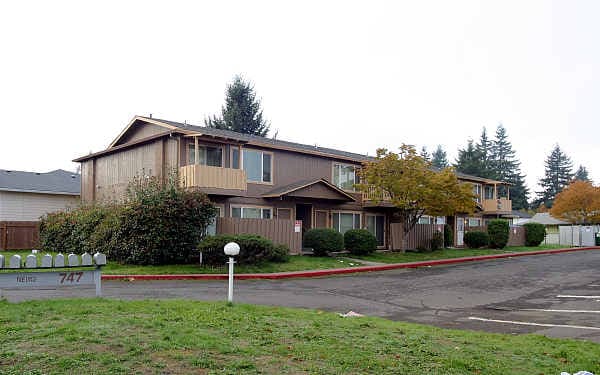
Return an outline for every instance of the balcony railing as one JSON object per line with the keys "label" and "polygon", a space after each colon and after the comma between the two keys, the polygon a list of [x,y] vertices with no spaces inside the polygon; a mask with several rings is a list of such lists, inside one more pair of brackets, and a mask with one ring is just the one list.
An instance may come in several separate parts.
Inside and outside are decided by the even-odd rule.
{"label": "balcony railing", "polygon": [[484,212],[512,212],[512,200],[505,198],[500,198],[498,199],[484,199],[482,207]]}
{"label": "balcony railing", "polygon": [[220,189],[247,190],[246,175],[243,170],[237,169],[209,166],[196,164],[180,167],[180,177],[182,186],[187,187],[214,188]]}
{"label": "balcony railing", "polygon": [[388,193],[384,192],[382,194],[378,194],[375,188],[373,187],[369,187],[367,191],[362,193],[362,200],[365,201],[371,201],[378,202],[391,201],[391,198]]}

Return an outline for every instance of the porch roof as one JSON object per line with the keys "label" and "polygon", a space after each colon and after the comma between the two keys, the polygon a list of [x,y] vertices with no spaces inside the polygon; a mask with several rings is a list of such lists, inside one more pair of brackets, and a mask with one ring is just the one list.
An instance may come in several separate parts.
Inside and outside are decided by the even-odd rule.
{"label": "porch roof", "polygon": [[262,195],[263,198],[280,198],[284,196],[290,196],[329,200],[352,201],[357,201],[354,197],[324,179],[317,179],[313,180],[304,180],[285,186],[274,189]]}

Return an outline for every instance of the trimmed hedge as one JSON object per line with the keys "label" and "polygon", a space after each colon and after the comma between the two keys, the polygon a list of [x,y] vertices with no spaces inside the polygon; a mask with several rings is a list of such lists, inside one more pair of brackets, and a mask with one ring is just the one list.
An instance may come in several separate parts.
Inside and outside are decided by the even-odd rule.
{"label": "trimmed hedge", "polygon": [[430,241],[430,247],[432,251],[438,250],[442,248],[444,245],[445,237],[444,239],[444,234],[439,231],[435,231],[437,232],[434,232],[431,240]]}
{"label": "trimmed hedge", "polygon": [[449,224],[445,224],[444,227],[444,246],[445,248],[452,247],[453,245],[453,232],[452,228]]}
{"label": "trimmed hedge", "polygon": [[488,230],[489,239],[490,243],[489,244],[491,248],[501,249],[505,247],[508,242],[509,236],[509,226],[508,221],[501,219],[494,219],[489,222],[487,232]]}
{"label": "trimmed hedge", "polygon": [[369,254],[375,252],[377,245],[377,239],[372,233],[365,229],[353,229],[345,232],[344,235],[344,243],[345,247],[351,254],[360,255],[364,255]]}
{"label": "trimmed hedge", "polygon": [[236,242],[240,247],[240,251],[239,255],[235,257],[238,264],[255,264],[268,261],[286,262],[289,251],[286,245],[274,245],[272,241],[261,236],[250,234],[241,234],[239,235],[221,235],[209,236],[202,240],[198,246],[198,250],[202,253],[202,263],[210,265],[223,265],[227,261],[227,257],[224,253],[224,246],[230,242]]}
{"label": "trimmed hedge", "polygon": [[312,248],[314,252],[314,255],[321,256],[326,256],[328,252],[342,251],[344,248],[344,238],[342,234],[331,228],[315,228],[307,231],[304,236],[303,242],[303,246],[307,248]]}
{"label": "trimmed hedge", "polygon": [[484,247],[489,245],[489,237],[488,233],[481,231],[470,231],[465,233],[464,238],[464,243],[470,248],[475,248],[473,249]]}
{"label": "trimmed hedge", "polygon": [[536,223],[527,223],[522,226],[525,228],[525,238],[526,246],[531,246],[536,247],[540,245],[544,241],[546,232],[544,224]]}

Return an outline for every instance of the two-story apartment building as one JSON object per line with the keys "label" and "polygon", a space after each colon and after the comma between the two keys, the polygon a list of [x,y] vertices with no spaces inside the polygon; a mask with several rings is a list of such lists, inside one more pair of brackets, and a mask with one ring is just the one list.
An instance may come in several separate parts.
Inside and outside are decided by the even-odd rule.
{"label": "two-story apartment building", "polygon": [[[349,152],[250,135],[148,117],[136,116],[106,149],[74,160],[81,163],[81,194],[83,202],[121,200],[129,182],[137,175],[150,175],[164,178],[173,170],[178,171],[183,186],[201,188],[219,208],[219,215],[224,217],[255,218],[267,220],[281,219],[302,220],[302,231],[312,228],[330,227],[342,232],[354,228],[366,228],[374,234],[381,248],[389,247],[389,224],[395,220],[393,208],[383,202],[378,203],[370,200],[368,195],[355,191],[354,184],[358,182],[357,169],[372,157]],[[460,179],[472,183],[478,196],[481,212],[473,216],[482,220],[488,215],[504,215],[510,213],[510,200],[501,201],[496,198],[500,182],[460,175]],[[462,245],[461,230],[467,222],[461,214],[448,220],[457,228],[456,245]]]}

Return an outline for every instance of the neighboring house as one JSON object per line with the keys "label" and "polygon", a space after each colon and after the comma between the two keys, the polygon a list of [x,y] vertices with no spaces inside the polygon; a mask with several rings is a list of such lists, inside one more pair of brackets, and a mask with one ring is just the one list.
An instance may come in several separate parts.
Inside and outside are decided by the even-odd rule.
{"label": "neighboring house", "polygon": [[0,249],[23,248],[28,248],[35,245],[37,236],[37,223],[44,214],[80,204],[80,189],[81,183],[80,176],[71,172],[60,170],[44,173],[4,170],[0,170]]}
{"label": "neighboring house", "polygon": [[529,222],[543,224],[546,230],[545,244],[560,244],[560,226],[567,225],[571,225],[570,223],[557,219],[553,217],[547,212],[543,213],[537,213],[530,219],[522,224]]}
{"label": "neighboring house", "polygon": [[529,221],[532,217],[532,215],[528,214],[529,213],[523,211],[513,210],[513,214],[514,216],[513,221],[513,225],[521,225]]}
{"label": "neighboring house", "polygon": [[[165,179],[172,170],[178,170],[183,186],[196,187],[207,193],[219,209],[219,216],[241,218],[302,220],[302,233],[311,228],[333,228],[341,232],[354,228],[366,228],[374,234],[381,248],[391,248],[390,225],[398,220],[389,202],[376,202],[369,194],[356,191],[353,186],[358,180],[357,170],[366,162],[374,159],[368,156],[349,152],[273,139],[147,117],[136,116],[105,150],[73,160],[82,164],[81,197],[84,202],[121,200],[129,182],[136,176],[155,176]],[[456,245],[461,245],[465,226],[477,222],[480,226],[489,218],[511,216],[512,210],[508,186],[500,182],[466,175],[458,175],[462,181],[472,183],[477,196],[479,212],[469,217],[460,214],[447,220],[455,229]],[[425,218],[422,222],[445,224],[446,218]]]}

